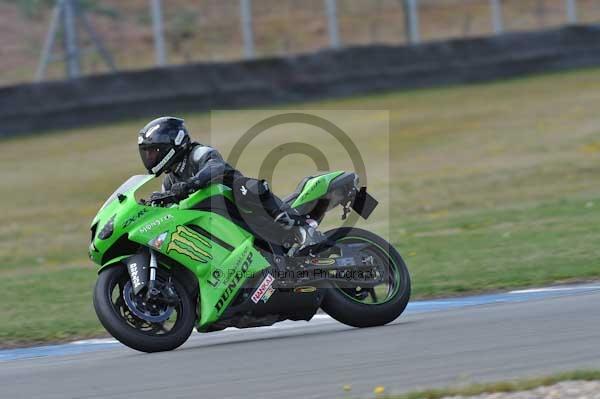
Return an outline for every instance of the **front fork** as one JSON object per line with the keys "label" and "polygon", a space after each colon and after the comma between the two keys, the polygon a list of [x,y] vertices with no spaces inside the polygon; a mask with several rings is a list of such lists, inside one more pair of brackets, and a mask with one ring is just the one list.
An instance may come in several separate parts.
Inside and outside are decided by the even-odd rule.
{"label": "front fork", "polygon": [[160,292],[156,287],[156,277],[158,265],[156,257],[156,253],[151,249],[149,249],[150,256],[149,267],[149,277],[147,294],[146,295],[147,299],[157,296]]}
{"label": "front fork", "polygon": [[[135,255],[127,259],[126,263],[132,283],[133,283],[134,295],[142,294],[147,301],[157,301],[166,303],[170,305],[176,304],[179,300],[178,296],[174,288],[171,276],[169,276],[168,281],[160,284],[157,280],[158,268],[158,262],[156,252],[149,248],[139,252]],[[145,293],[142,292],[145,286],[147,289]]]}
{"label": "front fork", "polygon": [[168,281],[162,285],[161,289],[157,288],[157,284],[156,279],[158,267],[156,252],[149,248],[150,257],[149,266],[149,274],[148,289],[146,295],[146,300],[153,300],[171,305],[175,305],[180,301],[174,288],[171,275],[169,276]]}

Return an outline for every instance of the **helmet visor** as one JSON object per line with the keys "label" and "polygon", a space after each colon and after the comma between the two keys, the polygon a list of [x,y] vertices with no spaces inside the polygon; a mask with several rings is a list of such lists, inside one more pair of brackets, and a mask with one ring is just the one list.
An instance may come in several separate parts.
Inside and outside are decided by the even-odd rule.
{"label": "helmet visor", "polygon": [[162,145],[140,146],[140,155],[143,163],[147,170],[152,173],[157,174],[161,173],[169,161],[173,156],[175,152],[171,147],[172,146],[168,145]]}

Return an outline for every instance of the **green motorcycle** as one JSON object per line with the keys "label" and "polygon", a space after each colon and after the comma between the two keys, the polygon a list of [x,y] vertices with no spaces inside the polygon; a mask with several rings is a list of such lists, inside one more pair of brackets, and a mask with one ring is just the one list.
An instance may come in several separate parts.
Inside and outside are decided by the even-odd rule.
{"label": "green motorcycle", "polygon": [[355,173],[332,172],[305,178],[293,194],[283,199],[309,220],[311,244],[291,252],[289,246],[264,238],[257,227],[272,225],[234,205],[232,190],[225,185],[213,184],[178,202],[169,192],[153,197],[151,201],[136,197],[141,188],[154,179],[153,175],[132,176],[111,195],[92,222],[89,256],[100,268],[93,296],[96,314],[108,332],[125,345],[140,351],[153,352],[175,349],[186,341],[195,327],[200,332],[209,332],[231,327],[244,328],[270,325],[283,320],[310,320],[320,307],[336,320],[351,326],[364,327],[383,325],[394,320],[404,311],[410,297],[410,277],[403,259],[389,243],[375,234],[356,228],[344,227],[321,233],[316,229],[327,211],[339,205],[344,209],[343,219],[352,209],[366,219],[378,204],[359,184]]}

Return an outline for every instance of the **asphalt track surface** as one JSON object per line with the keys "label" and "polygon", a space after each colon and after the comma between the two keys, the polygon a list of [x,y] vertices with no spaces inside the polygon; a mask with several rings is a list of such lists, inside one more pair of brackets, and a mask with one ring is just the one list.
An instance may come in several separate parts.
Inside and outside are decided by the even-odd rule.
{"label": "asphalt track surface", "polygon": [[[169,353],[141,354],[108,340],[90,341],[53,347],[0,351],[0,398],[269,398],[324,398],[369,397],[375,386],[382,385],[389,392],[402,392],[415,389],[534,376],[585,368],[600,368],[600,286],[584,286],[518,291],[505,294],[414,303],[404,315],[390,325],[367,329],[348,328],[322,315],[310,322],[287,322],[268,328],[241,330],[233,329],[211,334],[196,334],[180,349]],[[342,386],[351,385],[351,393],[344,393]]]}

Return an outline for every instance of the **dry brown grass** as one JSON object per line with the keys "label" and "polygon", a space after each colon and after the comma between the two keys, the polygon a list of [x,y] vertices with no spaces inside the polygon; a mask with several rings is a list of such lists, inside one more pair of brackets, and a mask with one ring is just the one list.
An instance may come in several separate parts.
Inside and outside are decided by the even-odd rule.
{"label": "dry brown grass", "polygon": [[[165,24],[169,62],[175,64],[190,62],[239,59],[243,53],[238,0],[169,0],[165,9]],[[329,43],[323,0],[253,0],[253,7],[256,48],[260,56],[288,54],[311,51],[327,47]],[[147,0],[104,0],[95,4],[97,9],[92,15],[94,24],[113,54],[120,69],[139,69],[153,66],[154,59],[152,30]],[[37,6],[29,17],[21,11],[25,4],[33,4],[32,0],[0,0],[0,85],[33,80],[49,19],[49,10],[45,7]],[[402,0],[338,0],[341,38],[345,45],[357,45],[373,43],[401,44],[406,42]],[[421,0],[421,34],[424,40],[430,40],[487,35],[492,33],[489,0]],[[558,26],[566,22],[564,0],[504,0],[504,17],[507,31],[528,30]],[[600,4],[595,0],[578,0],[580,19],[586,23],[600,21]],[[107,70],[97,55],[91,54],[84,62],[85,71],[96,74]],[[50,66],[49,77],[60,78],[64,76],[64,65],[57,63]],[[89,40],[82,34],[82,45],[89,46]]]}

